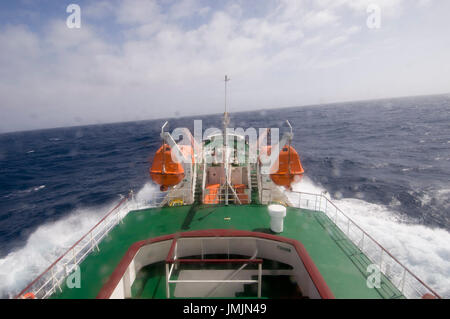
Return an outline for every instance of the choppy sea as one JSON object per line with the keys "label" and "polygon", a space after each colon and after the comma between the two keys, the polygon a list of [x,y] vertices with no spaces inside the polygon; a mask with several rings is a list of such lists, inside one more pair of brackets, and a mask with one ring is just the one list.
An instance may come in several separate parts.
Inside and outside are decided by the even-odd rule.
{"label": "choppy sea", "polygon": [[[411,269],[444,296],[450,299],[450,95],[442,95],[334,104],[248,112],[232,113],[230,127],[257,128],[274,127],[287,128],[284,120],[288,119],[294,128],[294,145],[299,153],[307,176],[294,189],[321,193],[325,190],[341,209],[349,215]],[[143,201],[159,189],[149,179],[149,161],[161,142],[159,135],[160,129],[165,120],[145,121],[0,134],[0,297],[8,297],[22,288],[103,216],[109,208],[132,188]],[[169,119],[169,130],[179,127],[193,128],[193,119],[203,119],[203,128],[221,127],[221,114],[186,118]]]}

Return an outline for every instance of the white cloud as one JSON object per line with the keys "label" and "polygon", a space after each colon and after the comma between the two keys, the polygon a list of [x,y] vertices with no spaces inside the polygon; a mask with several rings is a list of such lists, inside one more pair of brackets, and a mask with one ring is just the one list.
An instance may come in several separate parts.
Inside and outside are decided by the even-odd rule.
{"label": "white cloud", "polygon": [[343,43],[347,41],[347,36],[339,36],[337,37],[336,37],[330,40],[328,43],[330,46],[338,45]]}
{"label": "white cloud", "polygon": [[0,57],[2,57],[2,61],[6,64],[8,57],[14,57],[18,54],[22,56],[23,55],[34,55],[39,49],[39,38],[24,25],[11,26],[11,25],[3,29],[0,33],[0,43],[2,43],[2,50],[0,50]]}
{"label": "white cloud", "polygon": [[310,28],[314,28],[323,27],[329,25],[336,25],[336,24],[339,19],[335,14],[330,11],[324,10],[320,10],[322,11],[315,12],[311,12],[305,15],[304,19],[304,23],[306,27]]}
{"label": "white cloud", "polygon": [[[366,13],[363,9],[367,1],[358,0],[278,1],[273,9],[262,15],[255,15],[236,4],[225,4],[223,10],[208,8],[198,1],[166,2],[165,7],[153,1],[128,0],[115,3],[95,2],[81,12],[93,19],[85,21],[81,29],[66,29],[64,19],[47,21],[41,32],[33,31],[25,26],[10,26],[0,29],[0,106],[8,118],[0,130],[128,120],[167,116],[179,111],[180,115],[220,111],[222,107],[222,91],[220,79],[224,73],[233,75],[231,108],[249,107],[262,108],[275,105],[286,106],[344,99],[371,98],[367,94],[368,88],[377,87],[371,91],[394,95],[404,95],[409,90],[432,90],[433,86],[443,90],[449,85],[441,71],[448,69],[444,58],[433,59],[421,51],[410,50],[408,54],[421,60],[424,66],[415,63],[407,72],[420,72],[414,83],[402,85],[404,71],[400,72],[404,59],[398,47],[410,45],[404,25],[415,26],[414,20],[395,18],[391,23],[402,22],[397,29],[381,29],[376,33],[369,33],[365,27]],[[432,28],[434,20],[416,27],[414,35],[424,41],[434,41],[432,37],[423,37],[422,30],[445,31]],[[380,2],[399,11],[412,10],[399,0]],[[450,49],[443,41],[429,43],[441,47],[442,57]],[[104,37],[110,22],[116,22],[114,34]],[[186,25],[181,21],[186,18],[194,19],[197,23]],[[432,76],[437,80],[432,83],[419,80]],[[105,21],[106,25],[92,24],[96,19]],[[308,87],[299,92],[298,86]],[[397,83],[389,86],[389,81]],[[73,119],[83,119],[75,123]]]}
{"label": "white cloud", "polygon": [[419,0],[418,2],[418,6],[421,7],[427,7],[431,5],[433,0]]}
{"label": "white cloud", "polygon": [[139,25],[143,25],[153,23],[154,21],[158,21],[164,18],[161,13],[161,9],[156,1],[136,0],[124,0],[119,2],[119,4],[117,12],[118,22],[126,24]]}
{"label": "white cloud", "polygon": [[83,7],[82,13],[88,17],[97,19],[102,18],[109,17],[115,10],[115,3],[105,0],[96,0],[98,1],[88,3],[87,5]]}

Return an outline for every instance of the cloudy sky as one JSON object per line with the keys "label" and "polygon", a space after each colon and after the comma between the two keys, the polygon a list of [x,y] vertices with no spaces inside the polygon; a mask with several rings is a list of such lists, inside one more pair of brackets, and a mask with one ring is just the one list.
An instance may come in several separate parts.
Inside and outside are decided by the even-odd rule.
{"label": "cloudy sky", "polygon": [[[252,110],[343,101],[414,95],[450,93],[450,0],[238,0],[234,1],[202,0],[125,0],[121,1],[1,0],[0,5],[0,132],[99,123],[124,121],[223,112],[223,75],[230,75],[230,111]],[[66,8],[72,2],[81,7],[81,28],[68,29]],[[377,29],[367,27],[369,3],[380,6],[381,26]]]}

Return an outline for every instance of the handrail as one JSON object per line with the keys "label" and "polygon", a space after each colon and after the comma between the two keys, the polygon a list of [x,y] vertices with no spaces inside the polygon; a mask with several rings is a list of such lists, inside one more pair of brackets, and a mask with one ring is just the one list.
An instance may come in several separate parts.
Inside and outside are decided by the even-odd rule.
{"label": "handrail", "polygon": [[178,188],[172,189],[179,191],[179,193],[175,192],[174,193],[170,192],[153,193],[149,200],[144,201],[144,207],[153,206],[163,206],[170,203],[171,200],[182,199],[184,206],[188,202],[193,200],[192,196],[195,192],[195,187],[190,187],[188,188]]}
{"label": "handrail", "polygon": [[167,263],[171,264],[175,263],[186,264],[209,264],[207,263],[216,264],[224,264],[228,263],[235,264],[259,264],[263,263],[263,259],[197,259],[189,258],[187,259],[170,259],[166,261]]}
{"label": "handrail", "polygon": [[402,263],[385,248],[376,240],[369,234],[366,232],[340,209],[332,202],[322,194],[320,195],[324,198],[333,206],[344,216],[349,220],[369,238],[376,244],[387,254],[396,262],[402,267],[412,276],[435,295],[436,296],[441,299],[441,296],[425,283],[419,278],[406,266]]}
{"label": "handrail", "polygon": [[[430,287],[394,256],[376,240],[361,227],[352,219],[339,208],[328,198],[323,194],[317,194],[305,192],[294,191],[290,191],[291,194],[307,195],[316,197],[316,201],[314,206],[314,211],[320,211],[321,199],[325,199],[326,205],[330,204],[334,209],[347,219],[348,223],[352,223],[356,228],[360,230],[363,235],[363,240],[365,236],[368,238],[385,253],[407,273],[410,275],[437,298],[442,299],[440,295]],[[403,294],[405,280],[405,274],[403,274],[402,285],[401,289],[398,287]],[[317,197],[321,198],[320,199],[319,204],[319,208],[317,208]],[[336,220],[334,223],[338,228],[339,226]],[[327,205],[325,208],[325,212],[327,215]],[[299,206],[301,206],[301,201],[299,201]],[[348,234],[349,230],[347,230],[347,236]],[[331,222],[333,220],[330,218]],[[349,229],[349,225],[347,229]],[[415,289],[414,287],[411,288]]]}
{"label": "handrail", "polygon": [[[77,245],[78,245],[86,238],[90,235],[92,241],[92,235],[93,231],[107,219],[114,212],[127,201],[133,196],[132,190],[127,197],[123,197],[118,204],[115,205],[108,213],[77,241],[61,255],[49,266],[39,275],[31,282],[19,293],[13,298],[17,299],[20,298],[24,293],[28,292],[35,284],[52,270],[53,272],[54,267],[66,256],[67,256],[70,251],[74,251]],[[54,274],[52,274],[50,279],[40,286],[36,291],[37,292],[39,291],[52,280],[54,279]],[[81,257],[77,262],[80,262]],[[82,256],[83,258],[87,253]],[[74,264],[77,264],[76,260]],[[75,258],[74,256],[71,260]],[[56,287],[52,287],[52,289]],[[84,248],[85,246],[81,247]]]}

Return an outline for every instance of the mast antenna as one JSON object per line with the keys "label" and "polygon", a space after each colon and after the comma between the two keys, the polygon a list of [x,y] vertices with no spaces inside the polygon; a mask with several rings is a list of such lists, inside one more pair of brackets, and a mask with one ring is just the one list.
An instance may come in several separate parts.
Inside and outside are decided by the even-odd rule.
{"label": "mast antenna", "polygon": [[[227,111],[227,81],[228,83],[231,79],[226,75],[225,76],[224,82],[225,86],[225,108],[223,122],[223,126],[224,132],[223,130],[224,138],[225,140],[226,128],[228,127],[229,121],[229,117]],[[225,142],[225,147],[226,145],[226,140]]]}
{"label": "mast antenna", "polygon": [[230,79],[226,74],[225,76],[225,80],[224,78],[225,86],[225,115],[227,112],[227,82],[231,81],[230,80]]}

